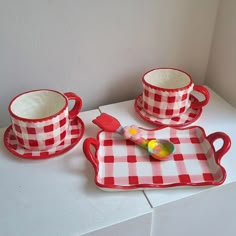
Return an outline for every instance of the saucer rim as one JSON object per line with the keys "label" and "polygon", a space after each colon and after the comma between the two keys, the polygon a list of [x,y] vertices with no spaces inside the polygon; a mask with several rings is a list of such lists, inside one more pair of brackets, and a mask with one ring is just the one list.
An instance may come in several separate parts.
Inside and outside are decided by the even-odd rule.
{"label": "saucer rim", "polygon": [[[56,151],[50,154],[51,153],[49,153],[51,149],[47,150],[44,150],[40,151],[41,155],[37,155],[37,156],[22,154],[16,151],[16,149],[13,149],[10,145],[8,141],[8,137],[9,133],[12,129],[12,125],[11,125],[5,130],[3,138],[4,140],[4,144],[8,151],[14,155],[23,159],[39,160],[46,159],[58,156],[63,154],[67,152],[72,149],[75,145],[79,143],[79,142],[82,138],[84,134],[85,128],[83,121],[78,117],[76,117],[77,122],[78,126],[80,124],[81,126],[82,127],[77,129],[82,131],[81,132],[74,142],[71,144],[62,149],[63,150]],[[32,153],[36,151],[32,151],[27,154]],[[22,149],[24,149],[23,146]]]}
{"label": "saucer rim", "polygon": [[[135,110],[139,115],[142,118],[148,122],[155,125],[167,127],[185,127],[193,123],[198,120],[202,113],[202,108],[198,108],[193,110],[198,110],[199,112],[196,116],[195,118],[190,121],[184,123],[176,124],[164,124],[158,121],[154,121],[150,120],[150,117],[154,117],[155,118],[154,116],[150,115],[146,112],[144,112],[148,115],[146,116],[145,117],[142,113],[141,115],[141,110],[143,110],[143,106],[140,110],[139,107],[137,104],[139,98],[141,97],[142,100],[142,93],[135,98],[135,100],[134,104]],[[176,117],[180,117],[181,115],[180,116],[176,116],[172,118],[166,118],[168,119],[163,118],[162,120],[172,119]],[[197,101],[199,99],[195,97],[195,96],[191,94],[190,97],[194,97]],[[194,109],[192,108],[189,108],[186,110],[190,109]]]}

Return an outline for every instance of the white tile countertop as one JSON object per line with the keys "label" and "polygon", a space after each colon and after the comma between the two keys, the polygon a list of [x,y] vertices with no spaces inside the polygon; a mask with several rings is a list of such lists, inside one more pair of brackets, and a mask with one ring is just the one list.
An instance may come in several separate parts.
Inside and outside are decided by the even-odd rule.
{"label": "white tile countertop", "polygon": [[[149,189],[144,190],[147,197],[154,210],[153,216],[152,233],[153,236],[158,234],[167,236],[175,234],[180,235],[223,235],[234,235],[236,229],[232,223],[232,218],[236,218],[234,203],[234,199],[236,195],[235,187],[236,183],[236,157],[235,159],[236,146],[235,142],[236,138],[236,109],[229,104],[208,87],[210,94],[210,101],[207,106],[203,108],[202,114],[200,118],[188,126],[199,126],[203,127],[207,135],[220,131],[226,133],[231,139],[231,148],[223,157],[220,164],[226,169],[227,175],[225,182],[221,185],[213,187],[209,186],[203,187],[185,187],[163,188],[149,190]],[[152,129],[158,127],[142,119],[136,112],[134,108],[134,100],[122,102],[99,107],[100,111],[116,117],[120,121],[122,126],[131,125],[136,125],[143,128]],[[215,140],[214,146],[217,151],[222,144],[221,140]],[[218,214],[223,214],[219,224],[215,223],[220,220]]]}
{"label": "white tile countertop", "polygon": [[[94,183],[94,171],[91,164],[86,159],[82,149],[83,140],[87,137],[95,137],[98,130],[98,128],[90,122],[99,114],[99,110],[93,110],[85,112],[81,112],[79,116],[85,124],[85,133],[83,138],[72,150],[62,155],[53,158],[42,160],[30,160],[22,159],[11,154],[5,147],[2,141],[5,130],[5,128],[0,129],[0,197],[0,235],[9,236],[26,236],[30,235],[39,236],[55,236],[64,235],[68,236],[91,235],[111,235],[110,231],[119,232],[124,236],[127,231],[131,236],[130,232],[135,232],[135,235],[149,235],[151,227],[152,210],[142,191],[126,192],[106,192],[98,189]],[[135,227],[135,231],[131,231]]]}
{"label": "white tile countertop", "polygon": [[[145,121],[134,110],[134,100],[102,106],[97,110],[83,112],[79,115],[85,125],[85,132],[81,141],[70,151],[62,155],[53,158],[42,160],[30,160],[22,159],[11,154],[5,147],[1,140],[0,144],[0,235],[19,236],[33,235],[38,236],[45,235],[56,236],[60,235],[77,236],[133,235],[137,236],[150,235],[166,235],[209,235],[218,233],[231,236],[236,229],[231,221],[236,217],[234,203],[236,195],[235,187],[236,183],[236,159],[234,155],[236,148],[235,144],[236,136],[235,132],[236,109],[227,103],[212,90],[208,87],[211,97],[209,104],[203,110],[201,117],[191,125],[198,125],[204,128],[207,135],[214,132],[221,131],[226,133],[230,136],[232,143],[230,150],[224,155],[221,161],[222,166],[226,169],[227,175],[226,181],[222,185],[214,187],[183,187],[163,189],[107,192],[98,188],[94,182],[95,173],[91,164],[86,158],[82,150],[83,142],[87,137],[95,137],[100,129],[91,121],[103,111],[117,118],[123,126],[132,124],[149,129],[157,128],[156,126]],[[221,146],[221,142],[216,141],[213,145],[217,148]],[[218,213],[222,215],[219,225],[215,223],[219,217]],[[1,139],[6,129],[2,128],[0,132]],[[184,223],[184,227],[179,227]]]}

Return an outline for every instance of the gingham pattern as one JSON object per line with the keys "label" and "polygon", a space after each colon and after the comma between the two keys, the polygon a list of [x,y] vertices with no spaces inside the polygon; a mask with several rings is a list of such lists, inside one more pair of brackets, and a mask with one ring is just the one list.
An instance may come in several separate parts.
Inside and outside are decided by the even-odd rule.
{"label": "gingham pattern", "polygon": [[135,145],[129,141],[127,141],[117,134],[108,132],[101,132],[99,135],[99,141],[100,145],[97,152],[98,166],[98,172],[95,180],[99,183],[100,187],[114,188],[119,186],[131,188],[155,188],[168,187],[182,185],[191,185],[200,184],[204,185],[216,183],[222,180],[224,176],[224,172],[221,166],[216,163],[214,152],[211,146],[205,136],[201,128],[197,127],[187,129],[179,130],[172,128],[165,128],[155,131],[143,131],[143,136],[150,139],[159,137],[170,140],[176,145],[176,151],[167,161],[159,161],[149,157],[147,151]]}
{"label": "gingham pattern", "polygon": [[189,95],[193,88],[193,85],[189,87],[189,88],[185,90],[173,91],[164,91],[152,88],[145,84],[143,86],[143,109],[148,113],[151,115],[161,118],[169,118],[178,116],[183,113],[188,109],[190,103],[189,100]]}
{"label": "gingham pattern", "polygon": [[30,150],[47,150],[60,144],[66,136],[69,122],[68,115],[68,107],[65,111],[54,117],[54,118],[43,121],[39,121],[31,122],[19,120],[12,117],[12,127],[19,144],[26,148]]}
{"label": "gingham pattern", "polygon": [[8,150],[15,155],[22,158],[31,159],[43,159],[53,157],[64,153],[68,151],[76,145],[81,139],[84,133],[84,125],[81,119],[77,117],[77,118],[71,121],[70,122],[69,126],[68,133],[63,142],[62,142],[57,146],[49,150],[45,151],[31,151],[24,148],[19,145],[13,132],[12,127],[13,126],[9,126],[4,135],[4,143]]}
{"label": "gingham pattern", "polygon": [[[140,94],[136,99],[134,104],[136,112],[144,119],[149,122],[153,124],[162,126],[179,127],[187,126],[187,125],[191,124],[197,120],[200,116],[202,112],[202,108],[188,108],[185,113],[181,114],[180,116],[169,118],[164,119],[162,118],[158,118],[149,114],[143,109],[143,105],[142,94]],[[191,94],[190,99],[192,101],[197,100],[199,100],[192,95]]]}

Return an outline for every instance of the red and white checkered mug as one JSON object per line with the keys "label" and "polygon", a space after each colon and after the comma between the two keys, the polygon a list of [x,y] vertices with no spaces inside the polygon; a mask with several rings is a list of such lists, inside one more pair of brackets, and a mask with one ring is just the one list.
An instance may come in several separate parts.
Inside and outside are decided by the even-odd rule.
{"label": "red and white checkered mug", "polygon": [[[156,117],[161,118],[168,118],[177,117],[184,113],[189,107],[194,108],[200,108],[206,105],[209,101],[210,96],[208,90],[204,87],[200,85],[194,85],[191,76],[185,72],[177,69],[171,68],[159,68],[146,72],[143,76],[142,80],[143,86],[143,92],[142,96],[143,100],[143,109],[149,114]],[[204,95],[204,101],[190,101],[190,94],[194,90]]]}
{"label": "red and white checkered mug", "polygon": [[[81,98],[72,92],[68,92],[63,94],[55,90],[41,89],[39,90],[34,90],[23,93],[13,98],[8,107],[11,118],[13,131],[19,144],[23,147],[30,150],[48,150],[59,145],[66,137],[69,126],[69,120],[76,118],[82,106],[82,102]],[[74,101],[74,106],[69,110],[68,104],[70,99]]]}

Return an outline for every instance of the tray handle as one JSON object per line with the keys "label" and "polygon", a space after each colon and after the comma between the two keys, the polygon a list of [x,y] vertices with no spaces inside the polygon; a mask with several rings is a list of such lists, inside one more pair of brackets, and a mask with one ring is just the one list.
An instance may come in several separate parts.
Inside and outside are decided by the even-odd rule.
{"label": "tray handle", "polygon": [[[230,137],[226,134],[222,132],[215,132],[207,136],[207,139],[210,143],[214,149],[215,151],[215,157],[217,162],[219,163],[224,154],[230,149],[231,145],[231,141]],[[213,144],[217,139],[221,139],[223,140],[223,144],[222,144],[221,148],[216,151]]]}
{"label": "tray handle", "polygon": [[98,167],[98,161],[96,157],[93,153],[95,153],[91,150],[91,146],[93,146],[95,148],[95,152],[97,151],[99,147],[99,143],[96,139],[92,138],[86,138],[84,141],[83,146],[83,150],[85,154],[87,159],[90,161],[96,171]]}

